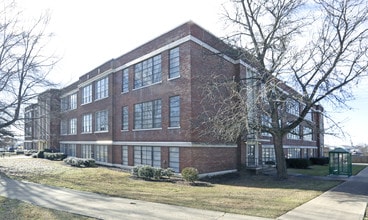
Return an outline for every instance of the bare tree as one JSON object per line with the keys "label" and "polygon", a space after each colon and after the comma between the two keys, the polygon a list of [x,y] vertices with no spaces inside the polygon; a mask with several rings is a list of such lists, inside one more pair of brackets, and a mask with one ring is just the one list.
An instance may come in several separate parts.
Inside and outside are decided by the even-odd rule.
{"label": "bare tree", "polygon": [[47,35],[45,29],[48,23],[49,19],[48,15],[43,15],[35,20],[21,20],[22,13],[18,11],[14,3],[7,4],[5,0],[4,7],[0,12],[0,131],[9,131],[9,127],[13,125],[19,120],[22,107],[22,105],[27,103],[36,96],[39,89],[45,89],[53,84],[45,78],[55,63],[55,59],[51,56],[45,56],[45,47],[51,35]]}
{"label": "bare tree", "polygon": [[[249,60],[256,70],[243,79],[235,79],[233,82],[214,86],[208,86],[205,99],[209,100],[212,94],[219,95],[218,88],[226,87],[228,97],[224,99],[223,104],[216,104],[217,111],[212,111],[208,121],[211,126],[211,130],[224,139],[231,141],[238,140],[255,132],[266,132],[272,135],[274,145],[277,167],[277,171],[279,179],[287,179],[287,174],[283,144],[284,137],[289,133],[293,133],[305,118],[316,105],[329,103],[338,106],[345,105],[347,100],[352,98],[351,87],[354,83],[358,83],[362,76],[367,75],[368,59],[367,55],[368,39],[368,6],[365,0],[233,0],[231,9],[225,7],[225,15],[226,21],[232,31],[227,37],[228,42],[234,44],[241,51],[246,51],[243,55]],[[292,117],[284,112],[293,105],[298,105],[298,113]],[[262,122],[261,118],[267,119]]]}

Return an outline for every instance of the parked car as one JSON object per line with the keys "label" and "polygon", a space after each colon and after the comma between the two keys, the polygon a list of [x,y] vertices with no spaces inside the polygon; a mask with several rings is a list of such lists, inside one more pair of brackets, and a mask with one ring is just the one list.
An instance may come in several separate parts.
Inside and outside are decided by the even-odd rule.
{"label": "parked car", "polygon": [[14,152],[15,148],[14,150],[14,147],[8,147],[7,151],[10,152]]}

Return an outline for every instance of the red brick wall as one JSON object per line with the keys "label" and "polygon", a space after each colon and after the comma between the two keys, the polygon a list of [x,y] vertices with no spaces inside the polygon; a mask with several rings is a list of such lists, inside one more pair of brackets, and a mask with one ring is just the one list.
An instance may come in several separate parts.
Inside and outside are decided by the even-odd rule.
{"label": "red brick wall", "polygon": [[199,173],[205,173],[236,169],[237,168],[236,159],[236,147],[192,147],[190,148],[184,147],[180,149],[180,168],[181,170],[186,167],[194,167],[198,169]]}

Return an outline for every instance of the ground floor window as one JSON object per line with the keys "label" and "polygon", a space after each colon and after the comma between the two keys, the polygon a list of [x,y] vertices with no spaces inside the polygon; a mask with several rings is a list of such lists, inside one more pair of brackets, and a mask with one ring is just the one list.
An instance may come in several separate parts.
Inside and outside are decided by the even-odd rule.
{"label": "ground floor window", "polygon": [[179,173],[179,148],[177,147],[170,147],[169,150],[169,167],[173,169],[175,172]]}
{"label": "ground floor window", "polygon": [[160,147],[142,146],[135,146],[134,149],[134,165],[147,165],[155,167],[161,167],[161,149]]}
{"label": "ground floor window", "polygon": [[85,144],[87,145],[81,145],[81,155],[82,153],[81,157],[84,158],[93,158],[92,151],[92,145],[91,145]]}
{"label": "ground floor window", "polygon": [[301,150],[298,148],[290,148],[288,149],[287,158],[300,158],[301,156]]}
{"label": "ground floor window", "polygon": [[70,156],[75,157],[76,155],[76,144],[61,144],[60,147],[60,152],[64,153],[68,156]]}
{"label": "ground floor window", "polygon": [[276,161],[275,151],[274,148],[262,148],[262,156],[263,164],[268,164]]}
{"label": "ground floor window", "polygon": [[93,155],[95,160],[99,162],[107,162],[108,160],[108,146],[106,145],[95,145],[94,148],[94,155]]}
{"label": "ground floor window", "polygon": [[128,146],[122,146],[122,158],[121,162],[122,160],[122,165],[128,165]]}

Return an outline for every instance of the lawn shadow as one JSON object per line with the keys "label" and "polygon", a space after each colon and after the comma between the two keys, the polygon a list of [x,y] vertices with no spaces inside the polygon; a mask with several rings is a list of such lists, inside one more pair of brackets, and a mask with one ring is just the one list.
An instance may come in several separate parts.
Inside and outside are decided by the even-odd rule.
{"label": "lawn shadow", "polygon": [[318,178],[315,178],[311,176],[307,176],[289,175],[288,179],[281,180],[277,178],[276,171],[255,174],[244,169],[241,170],[237,172],[216,176],[202,178],[201,181],[209,182],[211,184],[216,184],[236,186],[241,187],[268,188],[292,189],[309,190],[320,190],[324,191],[329,189],[343,182],[344,181],[338,180]]}

